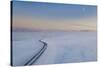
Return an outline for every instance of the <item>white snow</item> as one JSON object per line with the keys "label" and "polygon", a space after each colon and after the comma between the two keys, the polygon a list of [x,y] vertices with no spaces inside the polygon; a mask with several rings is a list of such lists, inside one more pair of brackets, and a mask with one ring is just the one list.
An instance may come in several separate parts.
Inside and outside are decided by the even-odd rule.
{"label": "white snow", "polygon": [[13,48],[14,52],[13,50],[14,64],[17,65],[22,65],[31,57],[36,54],[36,52],[44,45],[42,44],[37,40],[43,39],[41,40],[45,42],[49,45],[45,51],[41,56],[34,64],[49,64],[66,63],[81,62],[92,61],[96,61],[97,59],[97,36],[96,32],[25,32],[27,33],[23,32],[14,32],[13,43]]}
{"label": "white snow", "polygon": [[24,65],[29,59],[30,61],[30,57],[31,58],[42,48],[43,44],[38,41],[38,37],[39,39],[38,34],[36,37],[35,33],[23,32],[13,32],[13,42],[12,40],[13,50],[12,48],[13,54],[12,53],[13,57],[13,65],[18,65],[16,66]]}

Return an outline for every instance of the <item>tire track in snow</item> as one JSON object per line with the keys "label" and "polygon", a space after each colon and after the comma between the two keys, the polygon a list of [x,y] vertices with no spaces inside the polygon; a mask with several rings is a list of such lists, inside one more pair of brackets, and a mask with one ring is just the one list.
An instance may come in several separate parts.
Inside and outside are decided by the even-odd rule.
{"label": "tire track in snow", "polygon": [[36,54],[29,60],[23,65],[27,66],[25,65],[31,65],[35,63],[35,61],[39,59],[39,58],[43,53],[46,49],[47,47],[47,43],[41,40],[38,41],[44,44],[40,51]]}

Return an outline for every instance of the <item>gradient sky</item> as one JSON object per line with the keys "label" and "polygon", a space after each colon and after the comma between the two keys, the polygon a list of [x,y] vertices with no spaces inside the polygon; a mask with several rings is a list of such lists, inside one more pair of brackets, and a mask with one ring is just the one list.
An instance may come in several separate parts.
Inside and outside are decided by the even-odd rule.
{"label": "gradient sky", "polygon": [[95,31],[96,30],[97,18],[97,8],[96,6],[88,5],[80,5],[64,4],[49,3],[35,2],[29,2],[17,1],[13,1],[13,29],[18,29],[16,28],[23,29],[38,30],[62,30],[66,31],[75,30],[91,30]]}

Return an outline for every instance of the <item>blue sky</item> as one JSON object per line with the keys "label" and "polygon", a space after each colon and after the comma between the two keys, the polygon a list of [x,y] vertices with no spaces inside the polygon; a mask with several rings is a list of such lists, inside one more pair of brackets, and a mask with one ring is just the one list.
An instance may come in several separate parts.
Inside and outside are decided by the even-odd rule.
{"label": "blue sky", "polygon": [[96,11],[97,13],[96,8],[95,6],[90,6],[86,5],[88,6],[84,5],[86,6],[78,5],[73,5],[69,4],[65,5],[67,4],[62,4],[48,3],[34,2],[28,2],[18,1],[14,1],[13,4],[14,9],[13,10],[15,11],[13,11],[15,15],[16,17],[16,15],[19,16],[27,16],[32,17],[37,16],[41,18],[50,18],[48,19],[52,18],[56,19],[57,18],[67,18],[65,19],[74,18],[82,18],[90,16],[96,16]]}
{"label": "blue sky", "polygon": [[[79,22],[83,24],[85,22],[86,25],[86,22],[91,22],[92,19],[94,19],[98,18],[96,17],[97,15],[97,8],[96,6],[88,5],[81,5],[67,4],[63,4],[51,3],[35,2],[31,2],[17,1],[13,1],[13,16],[15,20],[16,18],[16,22],[13,23],[15,23],[14,27],[15,26],[23,25],[20,27],[25,27],[24,24],[25,23],[27,24],[30,23],[29,25],[31,26],[33,22],[34,25],[36,20],[38,22],[37,26],[38,25],[40,24],[38,23],[43,24],[41,23],[46,24],[46,22],[49,21],[54,20],[76,20],[76,19],[81,21]],[[84,20],[85,19],[88,21],[80,22]],[[30,20],[27,22],[26,23],[25,20],[27,21],[29,18]],[[58,23],[58,22],[59,21],[55,22],[55,21],[54,22],[52,21],[53,23]],[[61,23],[64,24],[65,22],[63,23],[64,22],[59,22],[60,23]],[[96,23],[96,21],[94,20],[95,25]],[[70,23],[68,22],[67,22],[65,23]],[[71,23],[75,23],[73,22],[71,22]],[[48,21],[43,21],[46,20]],[[58,24],[54,24],[56,25]],[[90,19],[87,19],[88,18]],[[16,25],[17,24],[19,25]],[[34,26],[33,27],[34,29]]]}

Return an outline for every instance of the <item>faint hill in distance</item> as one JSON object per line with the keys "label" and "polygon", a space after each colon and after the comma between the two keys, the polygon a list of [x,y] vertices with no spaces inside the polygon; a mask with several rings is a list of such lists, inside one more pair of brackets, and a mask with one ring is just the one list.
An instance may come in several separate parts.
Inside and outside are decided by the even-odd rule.
{"label": "faint hill in distance", "polygon": [[78,32],[96,32],[98,30],[45,30],[35,29],[31,29],[19,28],[13,28],[12,31],[15,32],[39,32],[43,31],[41,32],[46,31],[51,32],[49,31],[54,32],[58,32],[56,31],[65,32],[75,32],[73,31]]}

